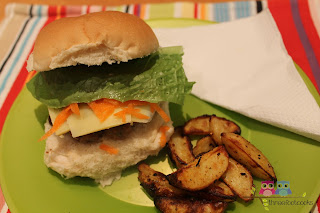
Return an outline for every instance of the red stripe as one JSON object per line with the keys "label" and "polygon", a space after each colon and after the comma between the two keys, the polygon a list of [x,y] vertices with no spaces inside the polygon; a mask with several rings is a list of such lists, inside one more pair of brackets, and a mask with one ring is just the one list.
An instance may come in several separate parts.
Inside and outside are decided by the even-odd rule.
{"label": "red stripe", "polygon": [[317,201],[318,212],[320,212],[320,195]]}
{"label": "red stripe", "polygon": [[60,17],[66,17],[67,10],[66,6],[61,6],[60,11]]}
{"label": "red stripe", "polygon": [[197,19],[198,19],[198,3],[195,3],[194,6],[194,18]]}
{"label": "red stripe", "polygon": [[134,15],[139,16],[140,16],[140,5],[139,4],[135,4],[134,7]]}
{"label": "red stripe", "polygon": [[106,6],[103,6],[102,9],[102,11],[105,11],[106,10]]}
{"label": "red stripe", "polygon": [[[0,133],[1,133],[6,117],[10,109],[16,98],[22,89],[25,81],[29,72],[26,69],[26,59],[25,62],[21,68],[19,73],[12,86],[5,100],[1,109],[0,110]],[[55,20],[55,16],[52,15],[57,13],[56,12],[57,7],[55,6],[49,6],[48,11],[49,17],[45,23],[42,28],[54,20]],[[29,54],[32,52],[33,48],[34,47],[32,47]]]}
{"label": "red stripe", "polygon": [[87,6],[86,12],[87,14],[90,13],[90,6]]}
{"label": "red stripe", "polygon": [[1,186],[0,188],[0,211],[4,208],[5,204],[5,201],[2,190],[1,191]]}
{"label": "red stripe", "polygon": [[301,42],[296,28],[294,22],[291,9],[290,0],[284,0],[280,1],[276,0],[268,0],[268,6],[275,20],[279,30],[282,36],[284,43],[289,54],[293,59],[303,70],[309,78],[315,87],[319,90],[316,86],[316,82],[314,77],[308,60],[307,55]]}
{"label": "red stripe", "polygon": [[[53,18],[51,16],[56,16],[57,15],[56,10],[57,12],[57,6],[49,6],[48,11],[48,16],[50,16],[50,18],[49,19]],[[53,17],[54,20],[56,18],[54,17]],[[44,25],[45,26],[47,23]]]}

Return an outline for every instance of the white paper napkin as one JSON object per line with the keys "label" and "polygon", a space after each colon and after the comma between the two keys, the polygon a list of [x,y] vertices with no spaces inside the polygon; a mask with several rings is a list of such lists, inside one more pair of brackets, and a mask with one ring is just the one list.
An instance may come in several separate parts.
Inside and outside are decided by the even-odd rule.
{"label": "white paper napkin", "polygon": [[183,58],[185,71],[190,81],[196,81],[192,93],[205,100],[263,122],[291,131],[316,140],[320,142],[320,108],[308,90],[295,67],[291,57],[287,53],[280,34],[269,10],[265,10],[258,15],[232,22],[183,28],[154,29],[161,46],[170,46],[183,45],[185,54]]}

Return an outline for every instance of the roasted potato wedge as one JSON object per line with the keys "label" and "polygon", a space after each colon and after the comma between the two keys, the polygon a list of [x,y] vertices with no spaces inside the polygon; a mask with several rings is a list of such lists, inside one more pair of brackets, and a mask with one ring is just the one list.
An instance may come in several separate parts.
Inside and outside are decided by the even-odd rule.
{"label": "roasted potato wedge", "polygon": [[219,179],[227,169],[228,165],[228,154],[223,146],[219,146],[197,158],[191,162],[187,165],[179,169],[175,172],[167,176],[170,183],[171,184],[179,188],[184,189],[190,191],[195,191],[204,189],[213,184],[215,180]]}
{"label": "roasted potato wedge", "polygon": [[202,192],[198,193],[201,198],[209,200],[217,200],[227,202],[232,202],[236,200],[237,196],[224,182],[218,180],[213,184],[211,185],[207,188],[203,190],[205,192]]}
{"label": "roasted potato wedge", "polygon": [[177,167],[178,168],[182,168],[181,167],[186,165],[190,162],[192,162],[195,158],[192,152],[192,145],[190,140],[188,136],[183,136],[182,133],[182,127],[177,127],[179,128],[175,128],[174,134],[171,137],[167,145],[169,149],[169,155],[170,159],[174,162]]}
{"label": "roasted potato wedge", "polygon": [[239,126],[235,123],[231,121],[224,118],[218,117],[214,115],[212,115],[210,119],[210,124],[209,126],[211,134],[213,139],[217,145],[222,145],[221,140],[221,133],[227,132],[231,132],[236,134],[240,134],[241,132],[241,130]]}
{"label": "roasted potato wedge", "polygon": [[241,136],[233,133],[222,133],[221,140],[230,155],[236,160],[245,166],[246,166],[253,176],[260,178],[264,180],[277,180],[276,176],[272,166],[268,160],[263,153],[252,144]]}
{"label": "roasted potato wedge", "polygon": [[154,201],[155,206],[162,212],[165,213],[220,213],[224,212],[227,206],[227,203],[221,202],[215,202],[211,201],[194,199],[190,198],[175,198],[161,197],[157,197]]}
{"label": "roasted potato wedge", "polygon": [[199,156],[211,150],[216,146],[211,136],[207,136],[198,140],[195,147],[194,147],[192,151],[194,156]]}
{"label": "roasted potato wedge", "polygon": [[252,176],[248,170],[242,165],[233,159],[229,157],[229,162],[227,170],[223,175],[221,178],[225,184],[226,183],[242,200],[247,201],[249,201],[253,199],[252,186],[253,188],[253,180]]}
{"label": "roasted potato wedge", "polygon": [[162,197],[181,197],[186,196],[186,192],[169,184],[169,182],[167,179],[166,175],[160,172],[154,170],[148,165],[144,163],[140,163],[138,167],[139,173],[138,178],[142,187],[146,190],[151,197],[161,196]]}
{"label": "roasted potato wedge", "polygon": [[209,135],[210,133],[210,115],[204,115],[188,120],[184,126],[183,131],[185,135]]}
{"label": "roasted potato wedge", "polygon": [[142,163],[138,166],[139,174],[138,178],[141,185],[147,192],[152,198],[159,197],[173,197],[177,198],[182,197],[189,197],[198,198],[217,201],[224,201],[229,202],[234,201],[235,195],[227,185],[220,181],[217,181],[206,189],[202,191],[191,192],[177,188],[169,184],[169,182],[164,174],[160,172],[153,170],[151,167],[144,163]]}

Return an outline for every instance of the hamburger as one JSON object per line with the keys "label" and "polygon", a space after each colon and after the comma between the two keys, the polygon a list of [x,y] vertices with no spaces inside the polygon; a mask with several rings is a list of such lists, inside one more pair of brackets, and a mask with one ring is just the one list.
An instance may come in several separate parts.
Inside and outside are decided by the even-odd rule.
{"label": "hamburger", "polygon": [[193,83],[187,80],[182,65],[183,47],[169,47],[161,48],[153,31],[144,21],[135,16],[121,12],[110,11],[87,14],[77,17],[62,18],[49,24],[42,29],[36,39],[33,51],[28,60],[27,67],[28,71],[36,70],[37,74],[28,82],[27,88],[35,98],[48,107],[49,117],[45,125],[45,133],[39,140],[46,140],[44,159],[45,165],[68,179],[77,176],[93,178],[103,186],[109,185],[115,180],[120,178],[122,170],[139,162],[151,155],[156,155],[162,149],[173,132],[172,122],[170,118],[168,103],[183,104],[185,95],[191,92]]}

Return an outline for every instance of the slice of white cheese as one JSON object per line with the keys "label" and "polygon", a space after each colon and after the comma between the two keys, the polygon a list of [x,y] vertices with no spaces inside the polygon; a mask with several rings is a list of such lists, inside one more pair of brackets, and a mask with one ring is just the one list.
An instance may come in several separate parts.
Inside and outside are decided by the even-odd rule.
{"label": "slice of white cheese", "polygon": [[[59,129],[54,133],[57,135],[61,135],[66,133],[70,131],[70,129],[66,121],[65,123],[63,123]],[[60,109],[48,108],[50,118],[53,124],[55,120],[58,115],[61,111]]]}
{"label": "slice of white cheese", "polygon": [[84,104],[79,107],[80,111],[80,116],[73,114],[67,119],[67,122],[69,126],[71,133],[73,137],[76,137],[84,135],[102,130],[107,129],[127,123],[131,123],[131,116],[126,114],[126,118],[124,123],[121,118],[120,117],[113,115],[116,113],[122,110],[122,108],[119,108],[115,109],[114,114],[107,118],[104,122],[100,122],[100,121],[96,116],[89,106],[85,104]]}
{"label": "slice of white cheese", "polygon": [[[66,133],[70,131],[73,137],[77,137],[95,132],[102,130],[107,129],[127,123],[139,122],[140,123],[145,123],[149,122],[152,118],[154,114],[151,110],[150,106],[147,105],[143,106],[135,106],[134,109],[140,109],[139,113],[148,116],[148,119],[140,119],[127,113],[125,121],[123,121],[121,117],[115,116],[114,114],[122,110],[122,108],[115,109],[114,113],[103,122],[99,120],[91,109],[87,104],[79,104],[80,116],[75,114],[70,115],[66,122],[56,131],[55,135],[61,135]],[[49,108],[49,115],[53,123],[57,116],[62,110]]]}

